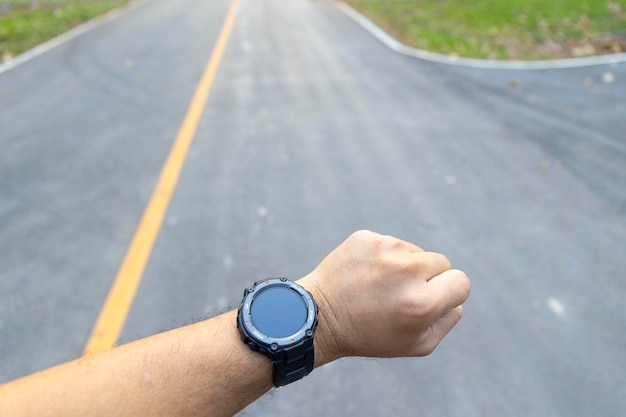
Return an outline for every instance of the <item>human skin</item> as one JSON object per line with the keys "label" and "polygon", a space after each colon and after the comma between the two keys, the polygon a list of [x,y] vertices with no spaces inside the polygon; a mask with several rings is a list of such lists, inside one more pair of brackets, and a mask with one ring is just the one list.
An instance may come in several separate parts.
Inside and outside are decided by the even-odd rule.
{"label": "human skin", "polygon": [[[237,311],[233,310],[214,318],[114,348],[105,352],[81,358],[0,386],[0,416],[47,416],[232,416],[272,388],[272,366],[269,358],[252,350],[242,342],[236,324]],[[382,357],[415,357],[429,355],[462,316],[462,304],[470,294],[470,281],[463,272],[451,269],[451,264],[444,255],[424,251],[414,244],[368,231],[361,231],[353,234],[326,257],[315,270],[297,282],[312,293],[319,307],[319,321],[314,341],[316,367],[346,356]]]}

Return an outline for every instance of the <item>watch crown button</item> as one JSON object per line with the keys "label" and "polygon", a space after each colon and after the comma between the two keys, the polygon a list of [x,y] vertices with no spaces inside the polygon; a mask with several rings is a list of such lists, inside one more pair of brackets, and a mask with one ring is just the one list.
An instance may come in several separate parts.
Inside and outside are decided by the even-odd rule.
{"label": "watch crown button", "polygon": [[253,350],[256,351],[260,350],[259,349],[257,345],[253,342],[248,342],[249,347]]}

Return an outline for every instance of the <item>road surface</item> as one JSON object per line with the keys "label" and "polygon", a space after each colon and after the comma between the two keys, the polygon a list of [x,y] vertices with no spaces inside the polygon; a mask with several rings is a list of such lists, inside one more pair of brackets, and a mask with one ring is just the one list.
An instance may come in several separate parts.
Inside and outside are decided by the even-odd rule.
{"label": "road surface", "polygon": [[[466,69],[425,62],[396,54],[372,37],[331,2],[306,0],[243,0],[187,159],[121,335],[122,343],[165,330],[236,305],[246,284],[266,276],[302,277],[351,232],[364,227],[413,241],[430,250],[443,252],[472,278],[473,290],[464,318],[430,358],[386,360],[348,359],[323,367],[299,383],[278,390],[241,412],[242,416],[320,416],[620,416],[626,405],[626,322],[622,307],[626,286],[626,65],[526,72]],[[149,199],[231,5],[227,0],[152,1],[0,76],[0,383],[80,356]]]}

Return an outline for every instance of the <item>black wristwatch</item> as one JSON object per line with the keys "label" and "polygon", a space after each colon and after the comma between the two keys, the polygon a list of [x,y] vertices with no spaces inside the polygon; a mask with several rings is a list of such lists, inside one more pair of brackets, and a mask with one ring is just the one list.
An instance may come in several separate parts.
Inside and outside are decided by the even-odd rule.
{"label": "black wristwatch", "polygon": [[314,335],[318,321],[318,308],[311,294],[299,285],[284,278],[269,278],[256,282],[245,290],[242,302],[238,310],[237,324],[243,340],[252,350],[266,354],[273,362],[273,383],[276,388],[301,379],[312,371],[314,366]]}

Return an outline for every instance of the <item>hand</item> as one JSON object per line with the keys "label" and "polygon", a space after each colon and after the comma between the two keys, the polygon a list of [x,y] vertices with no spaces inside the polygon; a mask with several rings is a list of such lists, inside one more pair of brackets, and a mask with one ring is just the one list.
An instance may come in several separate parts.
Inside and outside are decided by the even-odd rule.
{"label": "hand", "polygon": [[462,303],[468,298],[470,291],[470,281],[462,271],[452,270],[450,262],[444,255],[428,252],[409,242],[367,231],[360,231],[353,234],[325,258],[313,272],[298,282],[311,292],[319,306],[319,323],[316,335],[316,357],[320,355],[320,364],[345,356],[389,357],[422,356],[430,354],[443,338],[462,317]]}

